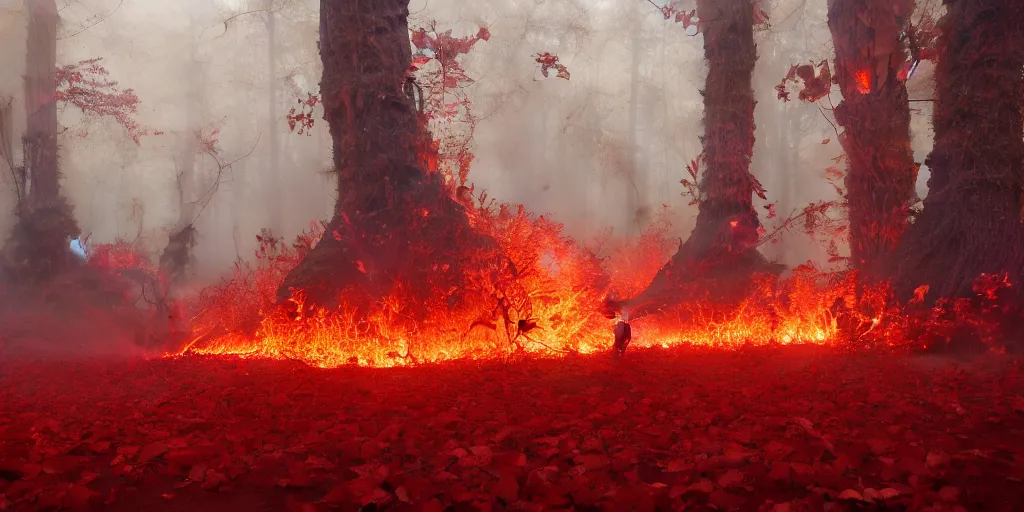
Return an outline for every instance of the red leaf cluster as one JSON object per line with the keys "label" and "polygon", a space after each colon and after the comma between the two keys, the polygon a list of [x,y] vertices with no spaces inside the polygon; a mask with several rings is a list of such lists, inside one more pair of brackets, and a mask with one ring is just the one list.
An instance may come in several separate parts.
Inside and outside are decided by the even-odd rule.
{"label": "red leaf cluster", "polygon": [[216,154],[218,150],[220,128],[214,124],[206,127],[197,128],[194,133],[197,145],[196,150],[197,154]]}
{"label": "red leaf cluster", "polygon": [[109,270],[124,269],[138,269],[155,272],[154,267],[143,249],[136,243],[119,238],[108,244],[99,244],[89,247],[89,256],[88,263],[92,266]]}
{"label": "red leaf cluster", "polygon": [[474,158],[471,146],[476,127],[476,120],[466,89],[475,82],[466,72],[459,60],[461,56],[468,54],[479,41],[488,41],[491,37],[488,27],[480,27],[475,35],[460,38],[452,36],[452,30],[439,32],[435,22],[431,22],[428,27],[412,29],[411,34],[412,45],[416,48],[410,70],[414,75],[423,100],[422,118],[431,130],[434,146],[421,151],[421,158],[429,162],[428,169],[441,172],[453,190],[467,184],[470,165]]}
{"label": "red leaf cluster", "polygon": [[666,20],[672,20],[683,25],[685,30],[693,26],[697,27],[699,32],[699,19],[697,16],[696,9],[687,10],[678,8],[671,3],[666,5],[660,6],[649,0],[662,14]]}
{"label": "red leaf cluster", "polygon": [[288,124],[291,131],[295,132],[296,128],[299,135],[305,134],[311,137],[315,121],[313,114],[316,107],[321,101],[319,95],[315,95],[307,93],[307,99],[297,99],[299,105],[298,110],[294,107],[290,109],[287,118]]}
{"label": "red leaf cluster", "polygon": [[489,41],[490,33],[487,27],[480,27],[476,35],[459,38],[452,36],[452,29],[444,32],[438,32],[435,23],[431,23],[430,28],[417,28],[412,30],[411,37],[412,44],[418,49],[414,58],[414,66],[417,62],[424,63],[433,59],[439,61],[441,67],[453,70],[462,69],[457,59],[460,55],[468,54],[476,43],[480,41]]}
{"label": "red leaf cluster", "polygon": [[125,129],[134,142],[138,144],[141,136],[149,134],[149,130],[142,127],[135,118],[140,101],[132,89],[120,89],[117,82],[109,79],[109,73],[100,63],[103,58],[94,58],[58,67],[56,74],[57,89],[56,96],[57,101],[74,105],[87,115],[112,118]]}
{"label": "red leaf cluster", "polygon": [[701,196],[699,188],[699,177],[701,172],[700,167],[703,156],[703,153],[692,160],[686,165],[686,169],[690,177],[679,181],[684,187],[683,195],[691,198],[687,206],[699,205]]}
{"label": "red leaf cluster", "polygon": [[413,66],[415,71],[421,71],[423,67],[432,62],[437,64],[435,69],[420,73],[418,81],[427,99],[426,113],[429,118],[450,119],[458,116],[461,107],[468,102],[461,90],[474,82],[467,74],[458,59],[462,55],[468,54],[478,41],[490,39],[490,33],[486,27],[481,27],[476,35],[462,38],[452,37],[452,30],[437,32],[436,24],[432,22],[429,28],[417,28],[412,31],[411,40],[417,50],[413,56]]}
{"label": "red leaf cluster", "polygon": [[570,74],[566,66],[560,63],[558,56],[547,52],[535,54],[535,61],[541,65],[541,73],[545,78],[549,77],[550,70],[554,69],[556,72],[556,77],[567,80],[570,80]]}

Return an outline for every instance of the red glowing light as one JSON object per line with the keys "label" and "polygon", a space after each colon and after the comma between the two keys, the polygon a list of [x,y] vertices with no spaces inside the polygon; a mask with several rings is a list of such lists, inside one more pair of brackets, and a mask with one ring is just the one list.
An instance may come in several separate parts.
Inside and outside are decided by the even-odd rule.
{"label": "red glowing light", "polygon": [[855,72],[854,76],[857,83],[857,89],[860,94],[868,94],[872,92],[872,81],[871,72],[868,70],[860,70]]}

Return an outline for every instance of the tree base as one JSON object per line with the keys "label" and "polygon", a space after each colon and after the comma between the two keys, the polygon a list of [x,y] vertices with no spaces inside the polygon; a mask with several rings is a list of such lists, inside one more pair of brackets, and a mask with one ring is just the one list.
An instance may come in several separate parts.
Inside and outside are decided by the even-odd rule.
{"label": "tree base", "polygon": [[397,296],[406,301],[409,311],[421,310],[410,317],[423,318],[427,304],[455,308],[470,291],[466,289],[466,273],[482,262],[480,258],[496,248],[492,240],[471,227],[464,207],[452,199],[437,177],[430,177],[416,190],[406,192],[392,208],[367,214],[347,215],[339,212],[329,223],[322,238],[286,277],[279,289],[278,298],[282,305],[296,314],[309,313],[316,309],[343,310],[361,317],[385,296]]}
{"label": "tree base", "polygon": [[1024,287],[1021,279],[1024,275],[1024,226],[1021,222],[1021,203],[1012,191],[992,189],[975,191],[968,197],[951,197],[951,191],[939,192],[945,197],[931,197],[920,215],[907,233],[898,253],[892,262],[894,291],[899,300],[908,301],[921,286],[927,286],[926,304],[930,305],[940,298],[969,298],[977,295],[973,285],[982,274],[1005,276],[1012,286],[1006,290],[1008,298],[1019,304],[1024,297]]}
{"label": "tree base", "polygon": [[687,241],[658,273],[647,288],[639,296],[621,302],[611,298],[606,301],[604,314],[610,318],[620,316],[629,321],[696,299],[708,299],[725,305],[738,302],[748,295],[754,275],[767,273],[777,275],[783,271],[783,265],[770,262],[756,249],[756,236],[752,237],[747,233],[733,234],[733,230],[749,231],[754,228],[741,222],[731,225],[736,216],[723,217],[715,220],[709,220],[698,218],[697,225]]}
{"label": "tree base", "polygon": [[13,283],[42,283],[52,278],[75,263],[70,251],[69,238],[78,234],[79,230],[69,205],[62,198],[49,204],[20,211],[15,225],[3,251],[2,273],[4,280]]}
{"label": "tree base", "polygon": [[[343,303],[360,303],[364,300],[356,300],[356,291],[360,289],[369,290],[369,276],[360,270],[359,263],[370,255],[357,250],[356,245],[342,234],[345,232],[344,219],[336,214],[328,225],[322,238],[287,275],[278,291],[278,299],[283,305],[294,298],[303,300],[303,305],[313,308],[317,307],[336,309]],[[372,294],[364,298],[368,300]]]}

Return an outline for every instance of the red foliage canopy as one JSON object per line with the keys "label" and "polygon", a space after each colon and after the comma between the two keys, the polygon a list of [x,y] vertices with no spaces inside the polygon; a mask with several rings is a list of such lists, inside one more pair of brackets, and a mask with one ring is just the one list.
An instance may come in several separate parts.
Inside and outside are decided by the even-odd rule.
{"label": "red foliage canopy", "polygon": [[[142,127],[135,118],[140,100],[131,88],[125,89],[118,88],[118,82],[108,79],[109,73],[100,63],[103,58],[93,58],[76,63],[58,67],[56,73],[56,101],[68,103],[80,109],[86,115],[111,117],[126,130],[134,142],[138,144],[141,136],[150,134],[149,130]],[[158,135],[160,131],[152,133]]]}

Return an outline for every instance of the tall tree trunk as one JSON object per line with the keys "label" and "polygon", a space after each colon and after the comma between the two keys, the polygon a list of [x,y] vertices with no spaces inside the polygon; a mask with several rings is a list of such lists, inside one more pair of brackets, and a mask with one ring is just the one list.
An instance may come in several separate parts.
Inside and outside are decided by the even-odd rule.
{"label": "tall tree trunk", "polygon": [[76,234],[78,229],[69,206],[61,193],[58,161],[56,87],[56,37],[59,18],[55,0],[25,0],[28,22],[25,83],[26,129],[23,140],[24,148],[20,188],[23,201],[18,207],[18,220],[6,248],[6,265],[10,274],[15,278],[46,279],[70,262],[69,237]]}
{"label": "tall tree trunk", "polygon": [[708,75],[703,93],[705,109],[704,160],[706,167],[701,186],[702,200],[700,204],[697,232],[703,227],[717,229],[723,219],[733,216],[757,218],[752,206],[754,182],[749,170],[754,144],[754,113],[755,101],[752,86],[752,78],[757,56],[753,33],[753,8],[751,0],[698,0],[698,15],[703,26],[705,57],[708,62]]}
{"label": "tall tree trunk", "polygon": [[749,170],[754,144],[754,97],[752,79],[757,57],[753,31],[754,13],[751,0],[697,0],[697,10],[703,32],[705,56],[708,62],[708,74],[704,90],[705,132],[703,139],[705,169],[700,187],[701,196],[696,224],[687,241],[655,278],[649,287],[637,297],[619,305],[622,315],[632,319],[681,301],[692,294],[714,291],[716,296],[726,299],[741,289],[751,273],[760,270],[777,272],[779,268],[768,263],[757,250],[759,220],[751,199],[759,186]]}
{"label": "tall tree trunk", "polygon": [[920,284],[929,286],[928,301],[941,297],[972,296],[972,282],[982,274],[1007,274],[1020,300],[1024,265],[1024,203],[1024,41],[1024,4],[1018,0],[946,0],[947,12],[940,24],[941,35],[939,57],[936,73],[937,93],[933,122],[935,135],[934,148],[927,161],[931,176],[923,210],[901,243],[895,281],[897,293],[906,299]]}
{"label": "tall tree trunk", "polygon": [[634,6],[633,25],[631,43],[630,88],[628,118],[628,147],[629,155],[626,163],[628,167],[624,190],[625,192],[626,223],[625,236],[634,237],[639,231],[640,193],[638,152],[639,154],[638,131],[639,111],[640,63],[642,58],[641,43],[642,20],[636,6]]}
{"label": "tall tree trunk", "polygon": [[0,100],[0,166],[3,166],[2,172],[5,177],[9,176],[13,178],[12,182],[15,186],[15,194],[16,204],[20,206],[23,191],[20,185],[18,177],[18,166],[15,161],[14,148],[13,99],[9,98],[6,100]]}
{"label": "tall tree trunk", "polygon": [[324,66],[321,89],[325,99],[325,118],[328,122],[334,145],[334,163],[339,176],[337,210],[352,216],[374,213],[396,205],[403,193],[415,189],[425,176],[418,159],[416,143],[421,136],[420,125],[402,89],[405,72],[411,61],[411,48],[408,43],[408,0],[321,0],[321,55]]}
{"label": "tall tree trunk", "polygon": [[33,209],[52,203],[60,196],[57,148],[56,65],[56,33],[59,20],[55,0],[26,0],[28,15],[27,67],[25,78],[25,99],[27,123],[24,141],[25,147],[24,163],[28,179],[27,194],[28,208]]}
{"label": "tall tree trunk", "polygon": [[897,75],[907,59],[907,52],[901,48],[900,35],[914,8],[914,0],[889,1],[863,0],[835,0],[829,5],[828,20],[835,47],[836,77],[844,99],[835,109],[835,118],[844,129],[840,139],[849,161],[845,182],[848,192],[851,260],[854,267],[862,270],[862,275],[870,279],[878,277],[879,265],[890,257],[909,224],[909,203],[914,198],[917,170],[910,143],[910,110],[905,82]]}
{"label": "tall tree trunk", "polygon": [[277,53],[276,14],[274,10],[273,0],[266,0],[267,14],[268,48],[268,106],[268,177],[266,187],[268,221],[266,227],[279,236],[282,232],[286,223],[282,219],[284,210],[282,203],[287,201],[287,196],[280,194],[281,185],[279,163],[279,147],[277,105],[277,80],[276,59]]}
{"label": "tall tree trunk", "polygon": [[[195,225],[198,202],[205,191],[199,181],[196,171],[196,159],[198,147],[197,133],[202,129],[200,119],[204,106],[204,92],[205,72],[198,58],[197,20],[190,10],[189,29],[190,39],[187,70],[188,84],[184,97],[185,121],[185,129],[179,134],[178,151],[175,160],[175,169],[178,209],[178,218],[168,234],[168,242],[161,254],[159,261],[160,270],[168,285],[178,284],[185,276],[186,269],[192,257],[192,248],[195,241]],[[170,290],[161,290],[166,293]]]}
{"label": "tall tree trunk", "polygon": [[304,294],[309,305],[363,307],[401,287],[428,300],[440,282],[455,285],[462,271],[459,254],[471,254],[470,245],[480,240],[473,235],[464,209],[451,198],[438,173],[429,174],[421,163],[421,154],[429,145],[429,136],[413,108],[412,100],[403,93],[404,76],[412,60],[407,21],[409,0],[321,0],[320,51],[324,67],[321,85],[325,113],[334,145],[334,164],[338,179],[338,196],[335,213],[322,240],[286,278],[278,293],[284,301],[296,291]]}

